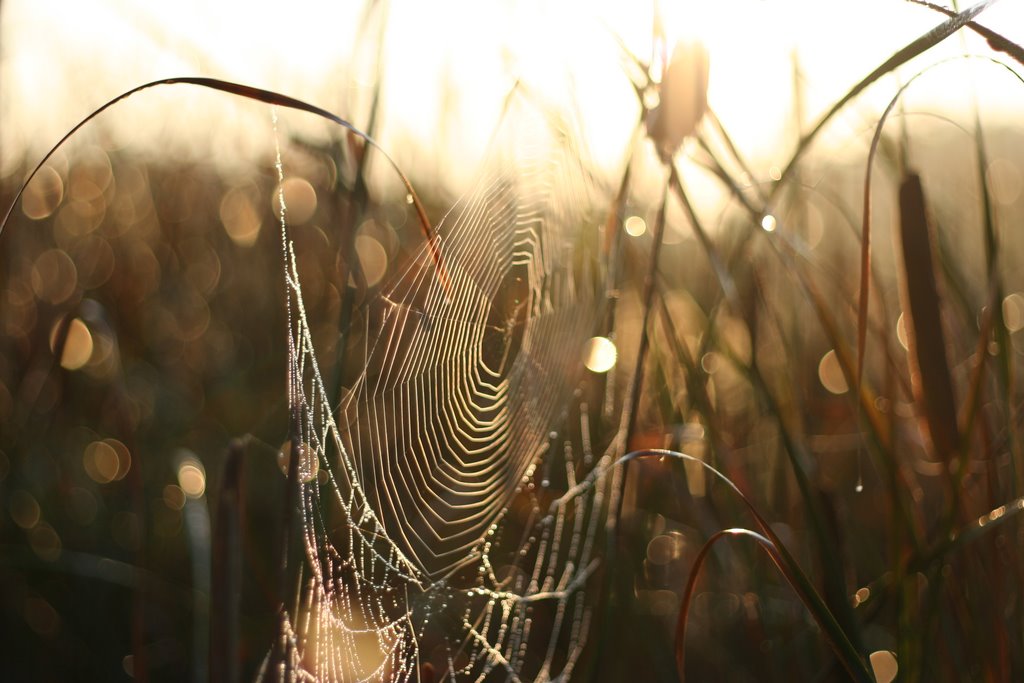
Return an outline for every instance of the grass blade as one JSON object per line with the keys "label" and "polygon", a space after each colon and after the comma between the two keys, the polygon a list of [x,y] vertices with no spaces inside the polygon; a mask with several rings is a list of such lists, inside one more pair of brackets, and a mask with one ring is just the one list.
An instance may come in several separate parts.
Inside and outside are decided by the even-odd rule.
{"label": "grass blade", "polygon": [[[1018,62],[1024,65],[1024,47],[1006,38],[1002,35],[988,28],[973,21],[967,21],[965,26],[985,39],[992,49],[1006,54]],[[926,7],[932,10],[952,17],[956,17],[956,12],[949,9],[924,0],[908,0],[909,2]]]}
{"label": "grass blade", "polygon": [[[696,463],[721,481],[737,495],[753,518],[760,530],[759,534],[749,530],[726,530],[709,539],[708,544],[713,543],[716,537],[728,535],[733,532],[760,536],[773,547],[772,558],[803,603],[809,610],[842,664],[854,680],[868,682],[874,680],[862,656],[854,646],[811,582],[768,523],[744,494],[729,478],[701,459],[680,452],[652,449],[631,452],[618,461],[620,465],[634,459],[645,457],[665,457]],[[677,629],[677,662],[680,656],[679,651],[680,637]],[[696,563],[691,573],[691,582],[699,569]],[[680,624],[685,620],[685,611],[680,613]],[[707,543],[701,553],[706,554]],[[574,492],[570,491],[566,497]]]}
{"label": "grass blade", "polygon": [[789,176],[806,150],[831,119],[859,94],[878,79],[943,41],[998,0],[983,0],[963,11],[954,15],[899,50],[855,85],[829,109],[808,133],[804,135],[787,165],[783,170],[778,183],[772,188],[772,195],[785,184],[780,181]]}
{"label": "grass blade", "polygon": [[635,368],[628,395],[628,410],[624,416],[625,422],[624,442],[627,451],[630,447],[630,443],[635,435],[640,405],[646,359],[650,341],[649,326],[657,281],[657,275],[664,233],[668,195],[668,188],[666,187],[655,223],[652,248],[644,283],[639,346]]}
{"label": "grass blade", "polygon": [[340,117],[322,108],[280,93],[213,78],[201,77],[175,77],[142,84],[120,94],[93,111],[67,132],[43,157],[28,175],[15,195],[0,224],[1,236],[27,186],[59,148],[89,122],[114,105],[142,91],[157,87],[181,84],[202,87],[277,106],[306,112],[327,120],[344,128],[378,150],[395,171],[412,199],[425,239],[438,272],[438,277],[446,288],[450,287],[449,277],[445,268],[436,235],[428,219],[424,205],[408,179],[391,156],[371,137]]}
{"label": "grass blade", "polygon": [[699,552],[691,569],[683,596],[677,623],[675,649],[680,681],[685,681],[685,639],[689,610],[701,569],[710,551],[718,541],[729,538],[753,538],[769,556],[779,571],[810,611],[831,645],[838,655],[852,678],[857,681],[874,681],[874,677],[863,664],[863,660],[857,659],[861,666],[852,666],[843,659],[841,644],[833,641],[827,626],[827,612],[821,613],[817,608],[824,605],[815,603],[815,597],[805,592],[807,587],[793,571],[793,566],[788,563],[779,546],[761,534],[745,528],[732,528],[717,532],[706,542]]}

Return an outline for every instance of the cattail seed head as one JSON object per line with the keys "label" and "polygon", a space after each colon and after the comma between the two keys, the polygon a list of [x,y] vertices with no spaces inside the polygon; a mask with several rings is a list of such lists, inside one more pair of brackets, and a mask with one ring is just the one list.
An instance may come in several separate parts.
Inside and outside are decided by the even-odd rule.
{"label": "cattail seed head", "polygon": [[709,58],[705,46],[698,41],[679,42],[675,47],[660,87],[660,101],[649,114],[647,121],[648,132],[659,152],[666,160],[674,155],[686,137],[692,134],[707,109],[707,93],[709,73]]}

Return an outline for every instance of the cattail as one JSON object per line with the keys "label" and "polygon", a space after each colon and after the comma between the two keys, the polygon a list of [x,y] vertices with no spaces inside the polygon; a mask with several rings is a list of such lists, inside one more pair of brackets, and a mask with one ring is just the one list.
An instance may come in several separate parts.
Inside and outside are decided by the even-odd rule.
{"label": "cattail", "polygon": [[648,131],[663,159],[672,158],[685,138],[692,134],[707,108],[707,92],[709,73],[709,58],[705,46],[696,40],[677,43],[661,83],[659,104],[650,112],[647,121]]}

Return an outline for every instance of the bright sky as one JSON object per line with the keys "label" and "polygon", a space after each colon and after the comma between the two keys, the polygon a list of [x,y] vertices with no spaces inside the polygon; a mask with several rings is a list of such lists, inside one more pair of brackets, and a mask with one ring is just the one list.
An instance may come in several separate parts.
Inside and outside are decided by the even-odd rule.
{"label": "bright sky", "polygon": [[[0,141],[5,169],[25,152],[34,159],[80,118],[118,93],[149,80],[182,75],[212,76],[272,89],[304,99],[364,125],[378,35],[374,20],[360,35],[361,3],[247,0],[140,2],[129,0],[3,0],[0,77]],[[403,163],[432,165],[440,172],[471,176],[474,152],[482,149],[509,87],[516,78],[555,102],[574,92],[596,157],[613,164],[620,157],[636,115],[636,104],[612,34],[616,34],[641,57],[649,59],[652,9],[648,3],[606,0],[453,2],[390,1],[389,22],[384,44],[386,113],[378,138]],[[745,153],[766,164],[780,163],[793,143],[793,69],[795,53],[803,73],[805,120],[809,123],[879,62],[941,20],[935,12],[897,0],[677,0],[662,2],[669,33],[697,36],[711,52],[710,103]],[[239,112],[229,96],[195,93],[180,86],[146,95],[110,117],[118,141],[164,147],[180,134],[201,150],[213,148],[215,158],[238,157],[270,140],[252,131],[269,128],[266,108],[243,106]],[[974,61],[983,110],[992,116],[1023,109],[1024,88],[1000,69]],[[921,81],[907,101],[918,107],[963,108],[970,100],[970,90],[955,77],[963,66],[946,66]],[[1004,0],[978,17],[980,22],[1024,42],[1024,1]],[[877,84],[862,101],[863,121],[851,117],[836,134],[861,134],[870,113],[880,111],[898,86],[892,79]],[[917,68],[963,50],[956,39],[927,55]],[[982,51],[983,43],[970,37],[967,50]],[[909,67],[901,73],[906,79],[917,70]]]}

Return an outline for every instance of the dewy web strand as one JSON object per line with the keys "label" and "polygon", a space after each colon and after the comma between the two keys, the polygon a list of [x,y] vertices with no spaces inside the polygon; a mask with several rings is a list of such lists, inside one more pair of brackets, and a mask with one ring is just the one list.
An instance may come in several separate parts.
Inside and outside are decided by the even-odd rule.
{"label": "dewy web strand", "polygon": [[[592,469],[586,408],[575,405],[582,376],[583,349],[597,322],[604,296],[596,213],[578,154],[559,131],[529,139],[507,130],[474,189],[441,221],[434,244],[423,244],[408,265],[385,280],[354,317],[353,329],[362,338],[363,364],[335,409],[321,378],[302,296],[300,269],[288,228],[282,185],[285,179],[277,116],[273,111],[279,210],[287,292],[289,404],[299,412],[301,441],[327,478],[304,478],[300,493],[306,567],[294,569],[303,582],[301,605],[287,620],[283,637],[295,643],[294,680],[416,680],[426,666],[450,680],[565,680],[582,656],[593,605],[597,554],[608,512],[606,477]],[[554,511],[553,524],[545,521],[550,498],[578,488],[581,481],[591,482],[586,494]],[[442,250],[448,280],[440,279],[433,249]],[[344,520],[341,526],[325,517],[332,509]],[[278,677],[269,665],[263,678]]]}

